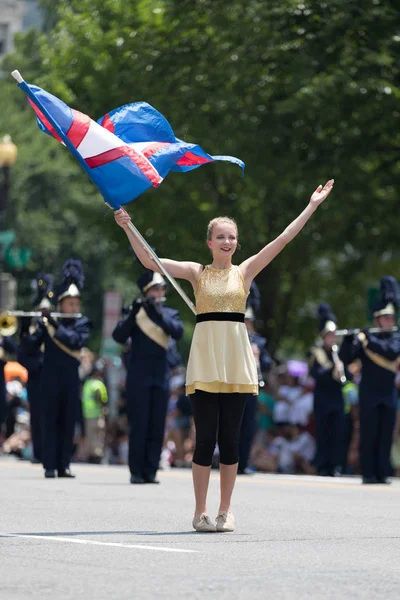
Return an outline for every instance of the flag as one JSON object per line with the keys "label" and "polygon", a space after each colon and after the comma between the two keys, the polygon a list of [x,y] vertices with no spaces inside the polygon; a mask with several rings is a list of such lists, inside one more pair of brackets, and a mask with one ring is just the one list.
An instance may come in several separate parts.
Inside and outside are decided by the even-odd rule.
{"label": "flag", "polygon": [[96,122],[86,115],[68,106],[58,98],[38,87],[22,81],[19,86],[27,95],[30,103],[36,114],[38,124],[41,130],[66,145],[99,190],[108,204],[114,209],[130,202],[151,187],[158,187],[169,171],[185,172],[199,167],[204,164],[220,160],[232,162],[244,169],[244,163],[239,159],[228,156],[210,156],[199,145],[187,143],[176,138],[167,119],[151,106],[144,102],[132,103],[116,109],[108,113]]}

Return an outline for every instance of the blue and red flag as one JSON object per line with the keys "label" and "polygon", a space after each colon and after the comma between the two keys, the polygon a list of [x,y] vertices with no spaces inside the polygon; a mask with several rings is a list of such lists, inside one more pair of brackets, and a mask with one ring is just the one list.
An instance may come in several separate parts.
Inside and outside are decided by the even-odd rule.
{"label": "blue and red flag", "polygon": [[156,110],[144,101],[126,105],[110,112],[96,122],[86,115],[70,107],[54,96],[42,89],[22,81],[19,86],[27,95],[36,115],[40,129],[67,146],[102,194],[105,200],[114,210],[134,199],[150,187],[158,187],[169,171],[188,171],[210,162],[221,160],[232,162],[244,169],[244,163],[239,159],[228,156],[210,156],[199,145],[187,143],[176,138],[168,121]]}

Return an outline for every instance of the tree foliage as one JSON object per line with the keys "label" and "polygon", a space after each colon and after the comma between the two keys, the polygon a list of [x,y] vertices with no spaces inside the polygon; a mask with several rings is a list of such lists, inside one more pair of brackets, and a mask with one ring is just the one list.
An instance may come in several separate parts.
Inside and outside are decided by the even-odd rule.
{"label": "tree foliage", "polygon": [[[231,164],[210,165],[185,175],[171,174],[157,191],[148,192],[128,207],[138,227],[162,256],[209,262],[204,237],[208,220],[219,214],[230,214],[238,221],[242,247],[238,261],[255,252],[276,235],[302,210],[316,186],[333,176],[336,181],[334,192],[301,233],[257,279],[262,292],[262,326],[274,351],[292,352],[301,349],[315,337],[315,303],[328,299],[344,325],[365,324],[367,288],[386,272],[400,277],[397,242],[399,215],[396,209],[399,174],[399,83],[400,15],[390,0],[333,0],[329,2],[298,0],[233,0],[228,4],[221,0],[63,0],[51,2],[52,26],[44,32],[31,32],[18,38],[16,54],[6,60],[6,68],[20,67],[26,79],[41,85],[73,106],[97,119],[115,106],[144,99],[166,115],[179,137],[199,143],[212,154],[233,154],[247,162],[244,180]],[[7,117],[1,117],[21,148],[14,198],[18,235],[33,242],[36,262],[51,265],[63,254],[82,254],[93,277],[89,298],[91,308],[104,285],[125,285],[132,280],[132,263],[124,237],[102,205],[100,197],[62,148],[36,133],[31,115],[10,85],[5,82]],[[192,319],[178,298],[171,299],[191,324]]]}

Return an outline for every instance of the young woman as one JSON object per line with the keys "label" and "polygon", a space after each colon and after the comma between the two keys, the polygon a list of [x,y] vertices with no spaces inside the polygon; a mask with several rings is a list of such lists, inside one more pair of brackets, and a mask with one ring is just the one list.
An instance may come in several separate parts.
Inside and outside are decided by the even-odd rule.
{"label": "young woman", "polygon": [[[235,523],[231,509],[231,498],[237,474],[239,431],[247,393],[258,394],[257,369],[244,322],[246,301],[252,281],[283,249],[302,229],[320,204],[326,199],[333,187],[334,181],[330,180],[323,186],[318,186],[304,211],[274,240],[267,245],[257,254],[249,258],[237,267],[231,263],[238,244],[238,230],[234,219],[219,216],[208,224],[207,243],[212,255],[212,264],[205,267],[196,262],[178,261],[162,259],[163,266],[174,277],[188,280],[192,284],[196,300],[197,317],[187,369],[186,390],[191,397],[196,431],[196,444],[192,468],[196,504],[193,522],[194,530],[203,532],[223,531],[234,531]],[[215,527],[207,513],[206,502],[212,458],[217,439],[220,452],[220,503]],[[124,230],[138,258],[144,266],[158,272],[158,267],[129,229],[130,217],[123,208],[115,212],[115,220]]]}

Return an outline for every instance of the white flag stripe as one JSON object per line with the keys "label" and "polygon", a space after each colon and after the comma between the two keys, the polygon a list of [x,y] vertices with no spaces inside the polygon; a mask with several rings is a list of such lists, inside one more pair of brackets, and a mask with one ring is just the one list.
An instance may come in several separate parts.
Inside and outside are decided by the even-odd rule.
{"label": "white flag stripe", "polygon": [[84,159],[92,157],[125,145],[123,141],[109,131],[92,120],[91,121],[89,130],[77,149],[78,151]]}
{"label": "white flag stripe", "polygon": [[151,144],[155,143],[156,142],[151,142],[145,141],[147,142],[137,142],[126,144],[130,147],[136,151],[142,154],[144,149]]}

